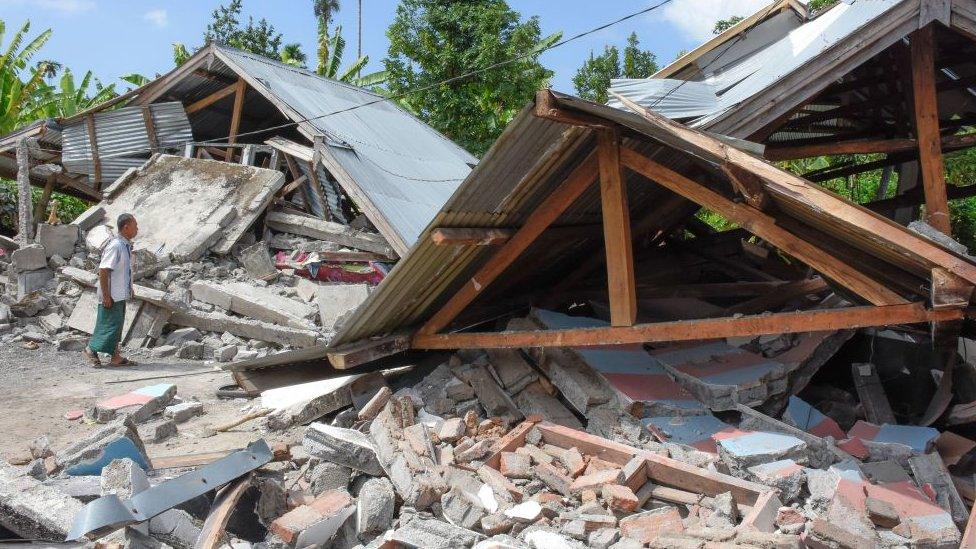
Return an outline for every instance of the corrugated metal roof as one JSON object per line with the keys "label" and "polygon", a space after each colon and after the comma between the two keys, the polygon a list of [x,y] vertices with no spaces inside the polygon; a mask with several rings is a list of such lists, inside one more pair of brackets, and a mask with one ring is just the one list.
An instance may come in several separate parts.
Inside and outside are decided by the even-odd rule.
{"label": "corrugated metal roof", "polygon": [[[715,56],[701,67],[700,81],[691,81],[668,79],[645,79],[643,89],[638,82],[630,81],[614,84],[611,89],[639,101],[641,105],[673,118],[672,112],[701,112],[700,117],[692,123],[697,127],[707,127],[710,121],[766,89],[787,75],[801,68],[839,42],[857,35],[866,24],[884,15],[889,10],[905,0],[855,0],[851,3],[840,3],[820,16],[787,32],[779,39],[732,64],[724,62],[723,48],[718,48]],[[697,91],[694,96],[684,93],[660,94],[662,88],[685,90],[688,86]],[[711,98],[704,92],[711,88]],[[696,95],[699,101],[691,102]]]}
{"label": "corrugated metal roof", "polygon": [[[333,347],[419,325],[467,281],[484,262],[495,253],[496,248],[479,246],[434,246],[429,234],[435,227],[520,227],[536,208],[595,147],[590,131],[535,117],[530,105],[516,118],[423,233],[418,242],[338,332],[332,342]],[[844,248],[837,255],[874,261],[906,278],[927,278],[934,264],[917,256],[918,251],[938,249],[940,254],[949,253],[892,222],[884,230],[914,244],[908,249],[888,238],[835,218],[827,209],[888,223],[885,219],[770,165],[768,169],[782,173],[784,183],[765,183],[784,215],[811,241],[831,239]],[[653,157],[659,162],[686,171],[702,165],[705,155],[696,143],[666,128],[653,124],[634,114],[565,95],[554,94],[561,106],[624,126],[647,138],[631,137],[623,143]],[[538,241],[521,255],[518,263],[490,286],[512,288],[527,273],[561,273],[560,268]],[[641,214],[653,217],[675,211],[674,203],[662,200],[661,186],[643,180],[628,187],[632,220]],[[569,224],[600,215],[598,185],[593,185],[554,225]],[[602,243],[594,240],[587,249],[576,249],[568,258],[574,265],[594,253],[601,253]],[[966,265],[967,275],[976,281],[976,266],[970,260],[951,254],[943,256],[954,265]],[[795,191],[798,184],[817,191],[820,202],[811,202]],[[703,180],[717,180],[730,189],[728,179],[716,179],[718,170]]]}
{"label": "corrugated metal roof", "polygon": [[[141,166],[153,152],[172,150],[182,151],[184,144],[193,140],[192,129],[181,102],[154,103],[150,107],[158,148],[152,151],[142,107],[126,107],[114,110],[97,112],[93,116],[103,183],[114,181],[128,169]],[[65,126],[62,132],[62,161],[66,170],[73,173],[90,175],[89,180],[94,181],[95,167],[86,121],[82,120]]]}
{"label": "corrugated metal roof", "polygon": [[[393,247],[403,255],[471,170],[477,159],[445,137],[390,102],[385,100],[346,112],[331,114],[344,109],[373,102],[382,97],[366,90],[322,77],[310,71],[283,64],[252,54],[224,47],[215,47],[217,57],[250,78],[249,83],[256,82],[262,93],[274,99],[312,135],[324,135],[327,151],[350,177],[358,188],[388,222],[393,235],[379,223],[374,222]],[[346,185],[337,174],[340,184]]]}

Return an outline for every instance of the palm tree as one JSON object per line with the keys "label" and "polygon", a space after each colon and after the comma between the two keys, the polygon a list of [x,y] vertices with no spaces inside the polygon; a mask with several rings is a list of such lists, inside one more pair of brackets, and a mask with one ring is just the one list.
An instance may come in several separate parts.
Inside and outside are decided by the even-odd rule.
{"label": "palm tree", "polygon": [[[24,45],[30,26],[29,20],[11,37],[6,49],[0,56],[0,135],[9,132],[31,119],[38,93],[46,86],[43,79],[46,67],[28,69],[29,60],[44,44],[51,37],[51,30],[47,29]],[[0,44],[4,43],[5,23],[0,19]],[[28,71],[25,81],[20,78],[23,71]]]}
{"label": "palm tree", "polygon": [[280,53],[280,58],[283,63],[302,68],[306,68],[306,63],[307,57],[301,49],[300,44],[296,43],[291,43],[284,46]]}
{"label": "palm tree", "polygon": [[317,21],[317,36],[318,40],[317,61],[317,72],[322,75],[327,62],[328,54],[327,45],[329,41],[328,30],[328,26],[331,21],[333,14],[340,9],[339,0],[313,0],[313,12]]}

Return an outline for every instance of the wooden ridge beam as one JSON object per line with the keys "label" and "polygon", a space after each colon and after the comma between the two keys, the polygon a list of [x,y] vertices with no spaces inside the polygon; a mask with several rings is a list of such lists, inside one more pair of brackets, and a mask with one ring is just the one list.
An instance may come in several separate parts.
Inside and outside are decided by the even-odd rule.
{"label": "wooden ridge beam", "polygon": [[243,80],[239,80],[201,99],[196,101],[185,107],[186,114],[189,115],[206,108],[220,100],[228,96],[234,94],[238,89],[239,83]]}
{"label": "wooden ridge beam", "polygon": [[605,130],[597,134],[604,241],[607,263],[607,271],[611,324],[615,326],[632,326],[636,320],[637,312],[636,289],[630,216],[627,195],[627,184],[622,172],[620,160],[620,142],[618,133]]}
{"label": "wooden ridge beam", "polygon": [[412,348],[429,350],[448,349],[549,347],[579,347],[704,340],[731,337],[824,331],[904,324],[958,320],[963,318],[963,309],[927,310],[922,303],[908,303],[899,305],[852,307],[848,308],[779,313],[653,323],[622,327],[577,328],[571,329],[489,332],[485,333],[415,334],[412,340]]}
{"label": "wooden ridge beam", "polygon": [[[765,149],[764,157],[768,160],[775,161],[790,160],[822,156],[851,154],[894,153],[916,151],[920,143],[915,139],[907,138],[897,139],[856,140],[810,144],[792,144],[788,142],[784,144],[768,145]],[[976,145],[976,134],[942,136],[939,141],[941,148],[947,150],[956,150]]]}
{"label": "wooden ridge beam", "polygon": [[710,189],[628,148],[622,148],[621,157],[624,165],[654,182],[662,185],[702,206],[718,213],[741,226],[751,233],[764,239],[786,253],[802,261],[875,305],[891,305],[907,302],[901,296],[837,258],[829,255],[817,246],[797,237],[779,226],[774,218],[745,204],[738,204]]}
{"label": "wooden ridge beam", "polygon": [[598,164],[595,152],[591,153],[573,171],[560,186],[545,199],[527,219],[525,224],[459,289],[427,322],[419,331],[430,334],[438,332],[448,324],[488,286],[500,275],[594,182],[598,174]]}
{"label": "wooden ridge beam", "polygon": [[945,170],[941,147],[937,94],[935,86],[935,62],[934,28],[931,24],[914,32],[910,38],[913,92],[916,134],[918,138],[919,162],[926,201],[926,215],[928,223],[938,230],[946,234],[951,234],[951,230],[945,184]]}

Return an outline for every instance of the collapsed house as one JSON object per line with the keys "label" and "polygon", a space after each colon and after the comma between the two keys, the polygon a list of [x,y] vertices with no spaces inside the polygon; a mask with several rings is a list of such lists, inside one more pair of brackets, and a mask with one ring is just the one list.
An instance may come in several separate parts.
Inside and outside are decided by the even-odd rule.
{"label": "collapsed house", "polygon": [[[133,322],[136,346],[219,360],[241,389],[231,395],[258,397],[234,425],[258,420],[265,435],[290,435],[290,448],[255,443],[237,452],[154,460],[141,446],[200,410],[193,402],[176,403],[176,385],[152,385],[72,413],[107,425],[61,453],[34,444],[27,467],[2,470],[0,524],[22,537],[214,547],[223,540],[280,547],[818,547],[969,547],[976,540],[968,507],[974,502],[973,366],[968,360],[976,260],[946,234],[944,199],[969,192],[940,182],[941,153],[968,145],[968,135],[952,135],[971,120],[972,8],[964,2],[857,0],[814,15],[795,2],[777,1],[645,81],[616,83],[608,106],[543,89],[509,126],[487,155],[435,206],[404,248],[396,243],[395,188],[443,177],[419,172],[386,186],[343,182],[338,160],[323,168],[372,225],[317,215],[311,171],[274,172],[274,158],[296,148],[268,138],[261,166],[233,165],[228,143],[187,147],[185,156],[157,155],[101,192],[105,201],[81,217],[86,244],[104,237],[114,209],[148,201],[202,208],[197,226],[155,234],[146,249],[167,251],[135,291],[143,309]],[[348,268],[329,284],[308,284],[322,270],[287,255],[271,263],[266,249],[294,242],[335,258],[400,259],[370,281],[376,288],[349,296]],[[888,166],[898,175],[896,196],[862,207],[819,187],[815,181]],[[838,153],[886,153],[882,162],[850,163],[800,177],[776,167],[771,160]],[[311,158],[366,159],[366,143],[329,141],[343,129],[335,128],[324,137],[310,129]],[[92,273],[62,268],[57,294],[91,299]],[[212,199],[177,175],[190,164],[208,189],[235,189]],[[79,501],[67,493],[71,477],[100,485]],[[51,308],[27,299],[13,312],[28,318]],[[910,68],[913,83],[885,76],[893,65]],[[256,532],[227,522],[234,513],[260,525]],[[229,51],[216,47],[212,64],[231,66]],[[928,223],[908,224],[924,200]],[[701,218],[720,218],[729,229],[718,231]],[[201,496],[210,505],[190,510],[185,503]],[[172,466],[191,469],[175,479],[165,473]],[[36,500],[4,488],[15,483]],[[922,123],[935,109],[939,126]],[[163,506],[153,494],[172,494]]]}

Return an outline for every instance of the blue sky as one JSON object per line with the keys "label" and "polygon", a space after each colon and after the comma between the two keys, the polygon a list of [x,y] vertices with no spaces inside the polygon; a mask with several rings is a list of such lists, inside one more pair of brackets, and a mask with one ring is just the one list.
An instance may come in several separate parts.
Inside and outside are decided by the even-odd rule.
{"label": "blue sky", "polygon": [[[0,16],[7,24],[8,34],[29,18],[34,33],[47,28],[53,29],[53,36],[38,56],[62,62],[76,72],[91,70],[106,83],[123,74],[137,72],[152,76],[172,69],[171,43],[182,42],[192,47],[198,45],[212,10],[223,2],[216,0],[0,0]],[[673,59],[678,51],[693,48],[708,37],[715,20],[735,14],[747,15],[764,4],[763,0],[673,0],[666,7],[607,29],[546,53],[542,58],[543,64],[556,72],[552,87],[572,93],[571,77],[591,50],[601,51],[605,44],[623,44],[631,31],[636,31],[643,47],[656,53],[662,66]],[[661,0],[560,0],[509,0],[509,4],[525,17],[538,14],[545,34],[561,30],[569,36],[656,3]],[[316,30],[310,0],[244,0],[245,16],[265,17],[283,34],[286,42],[299,42],[310,59],[314,59]],[[387,49],[386,30],[395,15],[397,0],[363,0],[363,53],[370,55],[370,69],[378,69]],[[357,0],[342,0],[342,6],[334,22],[342,25],[347,42],[347,62],[355,57]]]}

